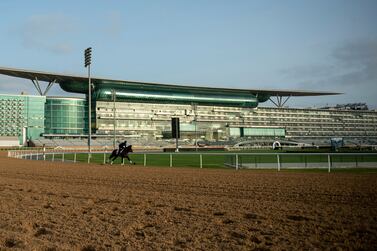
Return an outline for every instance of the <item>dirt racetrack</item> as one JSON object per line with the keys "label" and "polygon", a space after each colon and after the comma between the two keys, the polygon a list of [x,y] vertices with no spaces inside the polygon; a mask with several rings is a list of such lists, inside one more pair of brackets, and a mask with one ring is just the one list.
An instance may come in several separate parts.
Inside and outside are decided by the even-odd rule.
{"label": "dirt racetrack", "polygon": [[110,166],[7,159],[2,151],[0,158],[0,250],[182,250],[328,250],[364,250],[377,249],[377,174],[290,173],[271,171],[249,171],[164,168],[149,168],[134,166]]}

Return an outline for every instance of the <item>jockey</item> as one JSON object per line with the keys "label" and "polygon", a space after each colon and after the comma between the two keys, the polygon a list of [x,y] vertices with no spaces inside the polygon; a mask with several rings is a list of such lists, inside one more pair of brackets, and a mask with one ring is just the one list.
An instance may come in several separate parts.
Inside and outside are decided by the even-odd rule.
{"label": "jockey", "polygon": [[119,154],[126,148],[127,144],[127,140],[125,140],[125,141],[119,144],[118,154]]}

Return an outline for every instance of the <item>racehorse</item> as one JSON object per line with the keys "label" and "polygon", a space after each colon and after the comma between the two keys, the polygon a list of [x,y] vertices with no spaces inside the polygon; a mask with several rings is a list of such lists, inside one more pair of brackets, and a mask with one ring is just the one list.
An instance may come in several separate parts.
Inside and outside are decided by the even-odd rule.
{"label": "racehorse", "polygon": [[120,157],[122,158],[121,163],[123,165],[124,165],[124,161],[123,163],[124,158],[127,158],[130,164],[137,164],[131,161],[128,155],[129,152],[133,152],[132,147],[132,145],[129,145],[119,152],[118,153],[118,149],[114,149],[111,154],[109,158],[110,165],[111,164],[113,164],[113,162],[116,158]]}

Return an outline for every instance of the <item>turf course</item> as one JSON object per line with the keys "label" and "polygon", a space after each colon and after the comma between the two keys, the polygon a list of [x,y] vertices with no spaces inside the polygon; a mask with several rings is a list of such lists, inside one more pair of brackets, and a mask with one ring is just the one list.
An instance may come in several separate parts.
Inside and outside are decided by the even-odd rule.
{"label": "turf course", "polygon": [[[170,163],[174,167],[183,167],[200,168],[200,154],[180,153],[164,154],[152,153],[143,154],[137,153],[132,153],[130,156],[131,160],[139,165],[144,165],[144,157],[146,157],[146,166],[151,166],[170,167]],[[239,152],[235,152],[231,155],[224,155],[224,152],[219,152],[208,155],[205,153],[202,154],[202,168],[232,168],[229,166],[235,166],[236,153],[238,156],[238,161],[239,165],[254,163],[277,163],[277,159],[276,155],[258,155],[259,152],[253,153],[256,155],[243,155]],[[302,168],[306,170],[327,171],[326,169],[316,169],[310,168],[310,163],[323,163],[325,167],[329,161],[327,155],[296,155],[292,153],[289,155],[280,155],[279,159],[283,169],[285,168],[284,163],[303,163],[307,164],[307,168]],[[336,164],[336,171],[352,171],[353,168],[341,168],[341,163],[357,163],[362,167],[362,163],[369,162],[377,162],[377,154],[372,155],[359,155],[331,156],[331,162]],[[93,153],[90,162],[104,164],[104,158],[107,161],[109,154],[104,155],[103,153]],[[88,157],[86,153],[78,153],[76,156],[76,162],[87,162]],[[74,161],[75,156],[71,153],[64,153],[64,161]],[[63,157],[62,154],[54,154],[54,161],[63,161]],[[119,158],[114,161],[114,165],[121,164],[121,159]],[[46,155],[46,160],[52,160],[52,155]],[[128,161],[126,159],[124,164],[129,165]],[[370,168],[364,169],[370,173]],[[364,168],[356,168],[356,169],[360,171]]]}

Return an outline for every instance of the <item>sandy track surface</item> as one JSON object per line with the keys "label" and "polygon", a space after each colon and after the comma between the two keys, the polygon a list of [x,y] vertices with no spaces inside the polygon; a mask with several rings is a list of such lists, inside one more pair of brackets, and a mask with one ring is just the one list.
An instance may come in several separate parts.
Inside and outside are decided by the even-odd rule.
{"label": "sandy track surface", "polygon": [[130,167],[58,163],[9,159],[2,154],[0,159],[0,250],[170,250],[243,250],[342,249],[377,249],[377,175],[292,173],[194,169],[147,168],[135,166]]}

